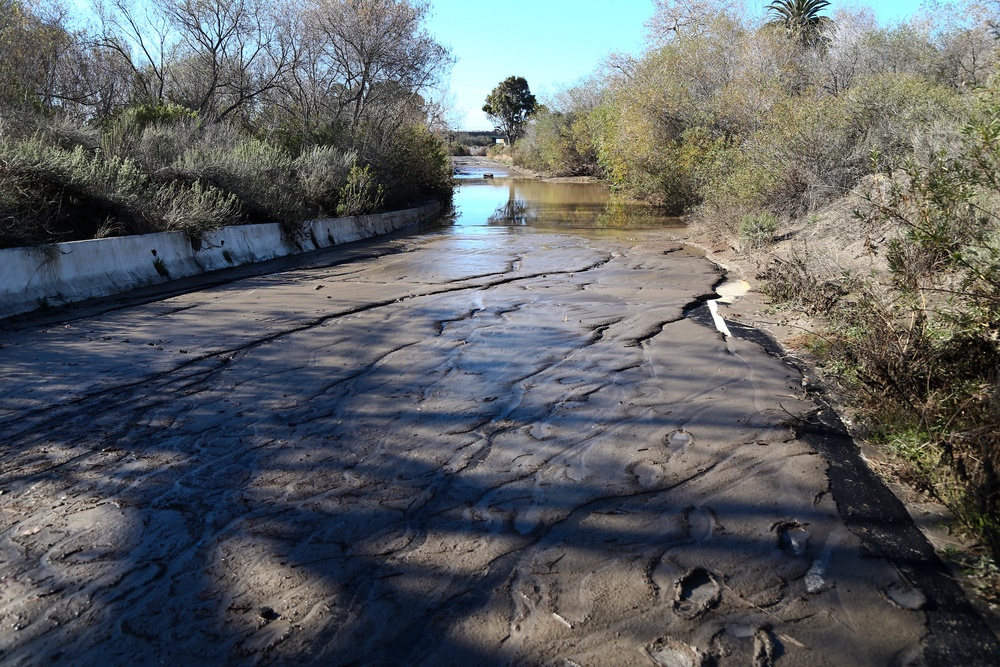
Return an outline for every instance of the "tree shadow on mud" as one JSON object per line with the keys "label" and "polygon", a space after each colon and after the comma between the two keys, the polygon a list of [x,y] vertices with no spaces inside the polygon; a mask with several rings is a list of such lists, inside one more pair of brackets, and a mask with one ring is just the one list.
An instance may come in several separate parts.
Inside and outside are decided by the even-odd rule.
{"label": "tree shadow on mud", "polygon": [[[44,407],[7,416],[0,425],[7,447],[0,456],[0,551],[6,573],[0,583],[0,658],[13,664],[143,664],[174,659],[190,664],[510,664],[581,659],[612,645],[626,663],[647,659],[641,652],[668,636],[737,660],[755,649],[754,638],[725,628],[767,628],[773,651],[792,651],[846,624],[851,634],[866,633],[835,600],[852,589],[906,587],[907,579],[888,566],[872,565],[842,527],[823,474],[826,465],[811,447],[794,439],[774,408],[748,412],[740,400],[716,400],[752,384],[717,341],[693,352],[663,326],[650,338],[648,320],[558,318],[568,306],[535,301],[530,315],[523,289],[490,299],[438,297],[382,306],[377,311],[266,331],[179,362],[159,360],[155,346],[123,360],[105,347],[72,362],[109,376]],[[887,618],[913,614],[875,595],[860,598]],[[882,637],[873,642],[885,652],[912,650],[911,644]],[[834,618],[815,618],[804,600],[813,600]],[[847,657],[872,648],[870,643],[842,649]]]}

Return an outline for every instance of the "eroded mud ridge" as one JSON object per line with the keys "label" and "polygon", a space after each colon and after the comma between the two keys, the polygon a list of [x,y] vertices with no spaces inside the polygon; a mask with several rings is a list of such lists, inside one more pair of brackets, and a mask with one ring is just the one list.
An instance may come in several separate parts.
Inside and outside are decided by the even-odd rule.
{"label": "eroded mud ridge", "polygon": [[596,238],[537,233],[426,237],[399,254],[258,278],[94,318],[0,337],[0,371],[5,379],[0,407],[0,660],[5,664],[314,664],[803,665],[919,664],[926,600],[891,565],[864,555],[837,513],[820,455],[794,437],[789,424],[813,411],[793,372],[749,343],[733,342],[682,316],[693,295],[708,293],[718,276],[704,260],[676,250],[652,232]]}

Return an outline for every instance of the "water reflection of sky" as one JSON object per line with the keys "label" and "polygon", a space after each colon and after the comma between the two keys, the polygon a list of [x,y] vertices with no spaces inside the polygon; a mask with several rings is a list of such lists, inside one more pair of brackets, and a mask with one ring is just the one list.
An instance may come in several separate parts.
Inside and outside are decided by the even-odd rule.
{"label": "water reflection of sky", "polygon": [[478,180],[473,178],[462,179],[455,195],[455,224],[467,232],[487,232],[510,227],[526,227],[548,229],[628,229],[655,228],[680,225],[678,219],[662,215],[656,208],[638,204],[621,202],[614,199],[606,185],[595,183],[546,182],[537,180],[503,178],[484,179],[480,176]]}

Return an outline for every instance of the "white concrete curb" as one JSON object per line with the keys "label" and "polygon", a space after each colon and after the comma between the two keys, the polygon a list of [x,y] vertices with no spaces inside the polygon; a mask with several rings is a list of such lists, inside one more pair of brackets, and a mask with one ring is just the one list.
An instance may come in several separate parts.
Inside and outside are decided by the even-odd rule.
{"label": "white concrete curb", "polygon": [[0,319],[47,306],[55,306],[126,291],[139,287],[215,270],[318,249],[387,233],[438,216],[442,210],[439,203],[418,208],[373,215],[315,220],[305,223],[297,238],[288,238],[277,223],[225,227],[194,239],[184,232],[170,232],[16,248],[0,249]]}

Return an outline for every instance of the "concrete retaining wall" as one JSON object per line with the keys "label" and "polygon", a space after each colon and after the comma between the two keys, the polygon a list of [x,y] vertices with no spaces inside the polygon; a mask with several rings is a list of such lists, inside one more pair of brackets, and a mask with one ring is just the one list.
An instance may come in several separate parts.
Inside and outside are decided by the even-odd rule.
{"label": "concrete retaining wall", "polygon": [[0,249],[0,319],[46,306],[54,306],[126,291],[139,287],[224,268],[314,250],[387,233],[440,215],[441,205],[434,204],[418,208],[357,217],[314,220],[305,224],[297,238],[288,238],[277,223],[227,227],[207,233],[200,239],[193,239],[185,232],[171,232],[18,248]]}

